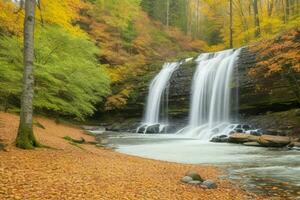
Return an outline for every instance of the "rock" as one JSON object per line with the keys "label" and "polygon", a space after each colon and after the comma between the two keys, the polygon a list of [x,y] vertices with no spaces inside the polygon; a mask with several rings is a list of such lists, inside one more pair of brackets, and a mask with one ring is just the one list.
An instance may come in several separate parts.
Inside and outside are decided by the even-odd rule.
{"label": "rock", "polygon": [[257,142],[246,142],[244,143],[243,144],[243,145],[248,146],[261,147],[261,145]]}
{"label": "rock", "polygon": [[147,125],[142,125],[144,126],[139,127],[137,131],[137,133],[144,133],[146,126]]}
{"label": "rock", "polygon": [[5,145],[1,143],[0,144],[0,151],[3,150],[5,150]]}
{"label": "rock", "polygon": [[216,136],[211,139],[210,142],[220,143],[224,143],[228,142],[228,136],[226,135],[219,135],[221,136]]}
{"label": "rock", "polygon": [[249,141],[252,142],[258,142],[258,141],[260,137],[260,136],[253,135],[249,135],[248,138]]}
{"label": "rock", "polygon": [[146,129],[146,133],[155,134],[155,133],[159,133],[160,131],[160,124],[155,124],[153,125],[149,125]]}
{"label": "rock", "polygon": [[251,141],[249,139],[250,135],[241,133],[235,133],[229,136],[229,140],[227,140],[231,143],[243,143]]}
{"label": "rock", "polygon": [[181,182],[188,183],[194,180],[193,179],[193,178],[189,176],[184,176],[181,180]]}
{"label": "rock", "polygon": [[289,149],[292,150],[300,150],[300,142],[294,141],[295,142],[291,142],[288,146]]}
{"label": "rock", "polygon": [[262,145],[262,146],[269,147],[283,147],[289,145],[291,141],[289,137],[281,136],[265,135],[264,135],[259,138],[258,143]]}
{"label": "rock", "polygon": [[188,183],[188,184],[197,185],[201,185],[202,182],[200,181],[191,181],[189,182]]}
{"label": "rock", "polygon": [[208,189],[216,189],[217,188],[217,184],[213,181],[211,180],[207,180],[205,181],[201,184],[202,186],[200,187],[206,187]]}
{"label": "rock", "polygon": [[203,180],[200,175],[196,172],[192,171],[190,171],[186,173],[186,176],[190,177],[195,181],[201,181],[202,183]]}

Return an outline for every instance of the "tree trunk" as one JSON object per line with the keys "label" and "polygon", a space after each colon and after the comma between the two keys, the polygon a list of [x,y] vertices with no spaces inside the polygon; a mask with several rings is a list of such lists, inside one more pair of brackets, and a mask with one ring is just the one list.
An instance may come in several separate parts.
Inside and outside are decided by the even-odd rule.
{"label": "tree trunk", "polygon": [[230,28],[229,26],[230,32],[230,48],[233,48],[233,7],[232,0],[230,0]]}
{"label": "tree trunk", "polygon": [[285,21],[287,22],[289,20],[290,10],[290,4],[289,0],[285,0],[285,9],[286,17]]}
{"label": "tree trunk", "polygon": [[170,8],[170,0],[167,0],[167,8],[166,12],[167,10],[166,17],[166,22],[167,30],[169,27],[169,22],[170,18],[169,20],[170,16],[169,14]]}
{"label": "tree trunk", "polygon": [[253,7],[254,15],[255,31],[255,36],[256,38],[260,36],[260,24],[258,12],[257,0],[253,0]]}
{"label": "tree trunk", "polygon": [[269,0],[268,3],[268,17],[271,17],[272,15],[274,3],[274,0]]}
{"label": "tree trunk", "polygon": [[195,37],[193,38],[198,38],[199,34],[199,14],[200,0],[197,0],[196,13],[196,26]]}
{"label": "tree trunk", "polygon": [[35,8],[36,0],[25,0],[25,8],[24,31],[24,39],[23,62],[24,67],[23,74],[23,90],[21,100],[20,125],[19,125],[18,134],[16,140],[16,146],[20,148],[27,149],[31,149],[39,146],[39,145],[34,136],[33,131],[33,96],[34,92],[33,87],[34,79],[33,74],[34,52],[34,35],[35,13]]}

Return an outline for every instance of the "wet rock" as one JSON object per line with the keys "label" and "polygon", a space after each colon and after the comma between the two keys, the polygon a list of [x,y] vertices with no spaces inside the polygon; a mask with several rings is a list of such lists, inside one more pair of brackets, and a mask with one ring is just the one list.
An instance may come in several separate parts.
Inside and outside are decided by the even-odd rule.
{"label": "wet rock", "polygon": [[207,188],[208,189],[216,189],[217,188],[217,184],[213,181],[211,180],[207,180],[205,181],[201,184],[202,186]]}
{"label": "wet rock", "polygon": [[260,137],[260,136],[253,135],[249,135],[248,138],[249,141],[252,142],[258,142],[258,141]]}
{"label": "wet rock", "polygon": [[203,179],[202,178],[197,172],[193,171],[190,171],[186,173],[186,176],[190,177],[195,181],[201,181],[202,183]]}
{"label": "wet rock", "polygon": [[193,178],[189,176],[184,176],[181,180],[181,182],[188,183],[194,180],[193,179]]}
{"label": "wet rock", "polygon": [[146,133],[155,134],[155,133],[159,133],[160,131],[160,124],[153,124],[155,125],[151,125],[146,128]]}
{"label": "wet rock", "polygon": [[295,142],[291,142],[288,146],[289,149],[292,150],[300,150],[300,142],[294,141]]}
{"label": "wet rock", "polygon": [[200,181],[191,181],[189,182],[188,183],[188,184],[197,185],[201,185],[202,182]]}
{"label": "wet rock", "polygon": [[137,133],[144,133],[146,126],[146,125],[139,127],[137,131]]}
{"label": "wet rock", "polygon": [[221,136],[216,136],[211,139],[210,142],[220,143],[224,143],[228,142],[229,139],[227,135],[219,135]]}
{"label": "wet rock", "polygon": [[241,133],[235,133],[229,136],[229,140],[227,140],[231,143],[243,143],[251,141],[249,139],[250,135]]}
{"label": "wet rock", "polygon": [[243,144],[243,145],[248,146],[261,147],[261,145],[257,142],[246,142],[244,143]]}
{"label": "wet rock", "polygon": [[289,137],[281,136],[265,135],[264,135],[259,138],[258,143],[262,145],[262,146],[269,147],[282,147],[286,146],[291,143],[291,141]]}

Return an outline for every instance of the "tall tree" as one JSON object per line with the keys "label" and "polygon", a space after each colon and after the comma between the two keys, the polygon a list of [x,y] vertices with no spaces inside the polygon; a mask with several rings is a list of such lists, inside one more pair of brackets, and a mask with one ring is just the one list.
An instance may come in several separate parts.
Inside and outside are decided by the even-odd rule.
{"label": "tall tree", "polygon": [[23,90],[21,100],[21,106],[20,121],[17,138],[16,139],[16,146],[20,148],[27,149],[31,149],[39,146],[39,145],[35,138],[33,131],[33,99],[34,91],[33,87],[34,81],[33,71],[34,59],[34,36],[35,14],[36,0],[26,0],[25,3],[24,33],[24,39],[23,62],[24,67],[23,72]]}
{"label": "tall tree", "polygon": [[229,44],[230,42],[230,48],[233,48],[233,4],[232,0],[230,0],[229,4],[230,2],[230,28],[229,26],[230,30],[230,39]]}
{"label": "tall tree", "polygon": [[168,1],[165,3],[167,3],[166,8],[166,22],[167,30],[169,28],[170,14],[170,0],[166,0]]}
{"label": "tall tree", "polygon": [[260,24],[258,10],[258,5],[257,1],[259,0],[253,0],[253,6],[254,16],[255,32],[255,36],[256,38],[260,36],[261,31],[260,30]]}

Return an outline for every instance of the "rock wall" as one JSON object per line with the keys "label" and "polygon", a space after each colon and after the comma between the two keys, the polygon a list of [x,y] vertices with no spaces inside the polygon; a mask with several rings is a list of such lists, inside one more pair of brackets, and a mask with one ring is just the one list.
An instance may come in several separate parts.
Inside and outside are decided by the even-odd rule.
{"label": "rock wall", "polygon": [[[272,83],[272,87],[267,90],[257,90],[256,85],[256,81],[248,75],[249,70],[256,65],[256,53],[250,51],[247,47],[242,49],[241,53],[237,62],[237,67],[235,72],[238,79],[238,84],[232,84],[233,95],[238,89],[239,101],[238,111],[240,116],[239,118],[242,122],[250,124],[260,128],[267,128],[282,129],[291,132],[300,120],[300,116],[298,112],[292,115],[288,114],[290,110],[300,108],[295,95],[289,87],[288,82],[281,77],[279,77]],[[184,64],[177,70],[173,74],[170,80],[169,93],[169,119],[171,122],[182,126],[187,123],[190,104],[190,94],[193,75],[197,65],[195,61],[191,61]],[[127,107],[122,112],[118,112],[118,116],[120,116],[126,121],[127,118],[135,118],[135,121],[141,121],[147,95],[148,87],[145,85],[141,87],[137,97],[129,103]],[[280,123],[274,123],[274,121],[281,119]],[[272,115],[269,113],[282,113]],[[153,73],[152,78],[156,75]]]}

